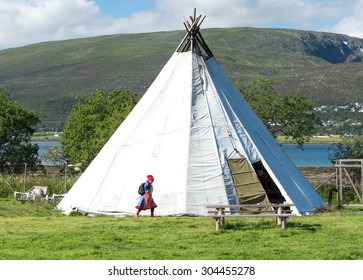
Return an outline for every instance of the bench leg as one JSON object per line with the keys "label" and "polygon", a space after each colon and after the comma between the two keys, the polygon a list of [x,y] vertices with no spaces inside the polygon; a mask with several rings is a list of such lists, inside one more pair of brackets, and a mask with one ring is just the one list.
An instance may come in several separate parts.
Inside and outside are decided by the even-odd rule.
{"label": "bench leg", "polygon": [[[282,228],[283,218],[281,217],[277,217],[276,219],[277,225],[281,226]],[[277,212],[277,214],[281,214],[282,212],[282,207],[278,207]]]}
{"label": "bench leg", "polygon": [[287,217],[280,217],[279,220],[280,220],[280,224],[282,228],[286,228],[287,224]]}
{"label": "bench leg", "polygon": [[219,230],[223,228],[224,222],[224,218],[220,217],[214,219],[216,219],[216,230]]}
{"label": "bench leg", "polygon": [[[223,228],[224,224],[224,217],[220,217],[216,218],[216,230],[218,230],[222,228]],[[219,215],[224,215],[224,210],[226,209],[222,208],[216,208],[218,216]]]}

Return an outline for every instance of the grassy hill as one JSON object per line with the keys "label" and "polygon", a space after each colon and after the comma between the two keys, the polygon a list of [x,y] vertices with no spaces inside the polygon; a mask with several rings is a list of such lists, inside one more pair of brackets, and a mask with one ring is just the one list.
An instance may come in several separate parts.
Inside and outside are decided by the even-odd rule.
{"label": "grassy hill", "polygon": [[[120,88],[143,94],[150,85],[177,47],[184,35],[184,31],[104,36],[42,43],[0,51],[0,89],[8,88],[11,92],[11,97],[24,105],[37,111],[43,121],[64,121],[75,101],[75,97],[83,93],[89,94],[98,89],[110,90]],[[226,29],[206,29],[201,31],[208,45],[232,82],[254,80],[259,77],[272,78],[277,89],[284,93],[290,93],[298,91],[316,101],[337,103],[346,101],[359,102],[363,101],[363,93],[361,89],[363,85],[363,39],[349,37],[345,35],[284,29],[230,28]]]}

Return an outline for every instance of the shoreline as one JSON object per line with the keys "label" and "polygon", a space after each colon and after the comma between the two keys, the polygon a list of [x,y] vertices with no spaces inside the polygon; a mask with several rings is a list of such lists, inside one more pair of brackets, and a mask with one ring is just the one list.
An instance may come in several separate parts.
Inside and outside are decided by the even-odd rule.
{"label": "shoreline", "polygon": [[[313,141],[305,142],[303,145],[317,144],[332,145],[338,144],[344,141],[343,139],[339,141],[333,141],[329,140],[325,141]],[[31,141],[36,142],[61,142],[61,138],[59,137],[57,138],[53,137],[45,139],[45,138],[32,137],[31,140]],[[296,144],[297,146],[297,143],[292,141],[286,140],[278,140],[277,138],[277,142],[280,144]]]}
{"label": "shoreline", "polygon": [[[307,142],[303,144],[304,146],[307,145],[314,145],[312,144],[317,145],[321,144],[324,145],[335,145],[341,143],[339,142],[332,142],[326,141],[328,142]],[[293,142],[286,142],[278,141],[279,144],[296,144],[297,146],[297,143]]]}
{"label": "shoreline", "polygon": [[[346,138],[342,137],[311,137],[309,140],[304,143],[304,145],[309,144],[328,144],[332,145],[340,143],[345,141]],[[288,139],[285,139],[285,137],[277,137],[276,139],[278,143],[283,144],[295,144],[297,143],[293,141]]]}

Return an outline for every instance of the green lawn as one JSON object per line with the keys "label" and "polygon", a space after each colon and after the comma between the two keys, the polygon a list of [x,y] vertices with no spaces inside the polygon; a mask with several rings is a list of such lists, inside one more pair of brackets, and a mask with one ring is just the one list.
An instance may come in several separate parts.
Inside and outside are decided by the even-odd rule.
{"label": "green lawn", "polygon": [[288,220],[288,228],[283,229],[276,226],[273,218],[227,219],[225,229],[216,232],[213,219],[206,217],[126,217],[122,218],[101,216],[89,217],[76,215],[72,216],[64,216],[58,211],[52,210],[54,205],[22,203],[9,199],[0,199],[0,259],[5,260],[136,260],[144,259],[151,260],[315,260],[363,260],[363,217],[358,210],[354,213],[325,213],[304,217],[293,217]]}
{"label": "green lawn", "polygon": [[56,137],[56,135],[52,133],[53,134],[47,133],[37,133],[39,134],[34,134],[31,139],[33,141],[60,141],[61,139],[58,133]]}
{"label": "green lawn", "polygon": [[[318,143],[325,144],[334,144],[342,142],[347,139],[344,137],[332,137],[328,136],[330,137],[310,137],[309,141],[304,143],[307,144],[320,144]],[[278,136],[276,140],[280,143],[295,143],[291,137],[286,139],[286,137],[282,136]]]}

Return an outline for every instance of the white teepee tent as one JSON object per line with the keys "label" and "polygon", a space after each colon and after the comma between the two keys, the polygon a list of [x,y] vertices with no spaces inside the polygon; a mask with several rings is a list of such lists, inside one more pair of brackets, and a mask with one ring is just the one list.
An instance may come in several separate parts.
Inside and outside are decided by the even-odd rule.
{"label": "white teepee tent", "polygon": [[115,215],[134,214],[138,196],[137,189],[141,182],[145,181],[148,173],[155,177],[153,197],[158,206],[155,211],[156,215],[207,215],[206,204],[233,204],[251,202],[255,203],[268,201],[294,203],[293,212],[302,215],[314,212],[325,206],[322,199],[286,155],[254,112],[227,78],[200,34],[199,27],[203,20],[194,14],[190,22],[184,22],[188,33],[153,83],[139,102],[57,207],[61,210],[77,207],[80,211]]}

